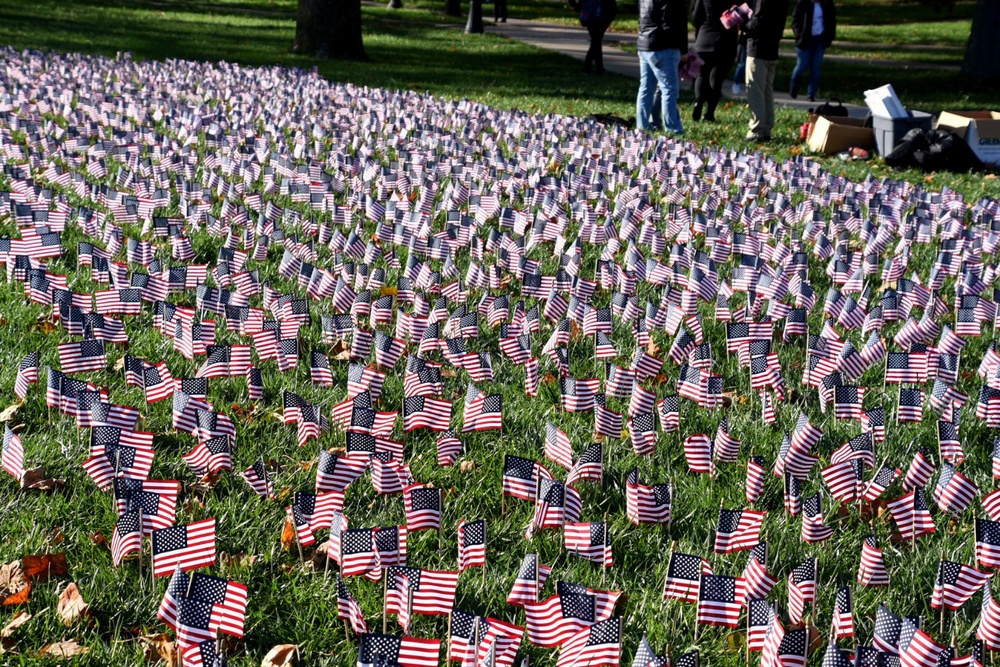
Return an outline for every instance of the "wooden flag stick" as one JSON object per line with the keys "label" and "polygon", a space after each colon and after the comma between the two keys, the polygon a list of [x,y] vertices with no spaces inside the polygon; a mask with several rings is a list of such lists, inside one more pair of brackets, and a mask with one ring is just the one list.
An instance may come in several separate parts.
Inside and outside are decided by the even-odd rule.
{"label": "wooden flag stick", "polygon": [[139,526],[140,536],[139,547],[138,570],[140,585],[143,583],[143,553],[142,548],[144,528],[143,527],[143,510],[141,506],[139,508]]}
{"label": "wooden flag stick", "polygon": [[[945,605],[946,604],[942,603],[940,611],[939,632],[939,636],[944,636],[944,617]],[[938,577],[940,577],[941,567],[943,563],[945,557],[945,553],[942,549],[941,554],[941,564],[939,564],[939,570]]]}
{"label": "wooden flag stick", "polygon": [[447,631],[448,629],[447,638],[446,663],[446,667],[450,667],[451,663],[452,641],[452,630],[453,616],[451,610],[448,614],[447,625]]}
{"label": "wooden flag stick", "polygon": [[387,579],[388,569],[383,569],[383,612],[382,616],[383,626],[383,634],[386,634],[387,630]]}
{"label": "wooden flag stick", "polygon": [[[696,604],[696,613],[694,635],[694,643],[697,644],[698,640],[699,630],[699,626],[697,608]],[[701,567],[699,565],[698,592],[698,597],[700,602],[701,586],[703,575]]]}

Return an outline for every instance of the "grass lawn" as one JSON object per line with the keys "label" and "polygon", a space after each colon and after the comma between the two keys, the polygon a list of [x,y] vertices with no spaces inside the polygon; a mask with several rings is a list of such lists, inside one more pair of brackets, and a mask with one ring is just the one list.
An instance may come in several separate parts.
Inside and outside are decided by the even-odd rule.
{"label": "grass lawn", "polygon": [[[590,438],[591,417],[561,413],[557,385],[545,380],[537,400],[521,393],[522,373],[499,354],[496,329],[485,329],[478,349],[492,351],[507,399],[504,436],[484,432],[466,437],[473,471],[436,466],[431,435],[422,431],[405,439],[415,478],[446,489],[446,529],[441,549],[434,534],[413,535],[410,562],[429,569],[454,567],[457,519],[486,517],[490,524],[489,570],[483,583],[478,572],[464,575],[456,605],[523,623],[523,615],[504,605],[517,565],[525,553],[538,550],[546,564],[558,560],[556,578],[630,593],[625,620],[628,659],[642,631],[659,650],[668,644],[675,655],[694,647],[692,606],[659,599],[671,542],[680,550],[709,555],[717,507],[742,499],[745,463],[722,465],[718,479],[689,474],[675,436],[660,435],[656,456],[638,462],[625,442],[609,444],[605,488],[584,485],[585,521],[610,515],[616,565],[606,576],[591,564],[565,554],[558,534],[549,530],[529,544],[521,536],[530,516],[529,504],[508,499],[502,521],[499,483],[504,451],[541,459],[545,418],[550,417],[577,443],[577,455]],[[184,58],[258,65],[317,66],[326,77],[365,85],[416,90],[540,113],[633,115],[636,82],[620,77],[581,78],[578,62],[493,36],[469,36],[423,22],[388,21],[385,9],[365,8],[368,63],[317,62],[289,54],[294,20],[218,6],[215,10],[94,2],[0,0],[0,43],[26,48],[110,54],[127,50],[144,59]],[[43,387],[35,386],[13,421],[22,425],[28,460],[67,480],[71,492],[52,495],[19,492],[7,475],[0,482],[0,563],[47,551],[67,551],[71,576],[95,611],[93,626],[67,629],[55,615],[58,580],[35,587],[29,608],[36,618],[17,631],[18,655],[3,654],[0,665],[39,664],[34,653],[50,642],[77,637],[91,650],[80,665],[143,665],[138,635],[164,629],[154,618],[165,584],[141,580],[133,563],[116,572],[96,533],[109,537],[116,515],[111,499],[98,491],[78,465],[85,455],[68,417],[46,415]],[[334,364],[335,391],[312,386],[304,362],[296,372],[280,376],[271,362],[266,367],[264,410],[239,419],[240,462],[263,455],[282,466],[277,485],[283,504],[258,502],[241,480],[226,474],[216,489],[181,506],[177,523],[216,515],[223,523],[219,548],[231,556],[213,571],[249,585],[252,594],[246,641],[230,643],[234,667],[254,667],[274,643],[300,643],[305,665],[353,666],[357,647],[335,616],[335,588],[279,545],[284,505],[292,491],[313,489],[317,443],[299,451],[293,431],[276,420],[282,387],[327,404],[342,398],[347,364]],[[970,516],[952,523],[938,514],[938,535],[915,549],[889,546],[890,521],[875,522],[894,584],[890,590],[855,589],[858,636],[870,638],[877,603],[936,620],[928,600],[940,554],[971,563]],[[822,546],[807,546],[799,539],[799,521],[783,519],[780,484],[771,479],[758,507],[770,511],[764,534],[771,543],[772,570],[782,577],[809,554],[821,556],[818,627],[825,633],[836,587],[854,579],[862,539],[869,530],[854,508],[838,519],[827,502],[836,537]],[[43,366],[56,364],[55,344],[69,339],[39,323],[50,309],[25,303],[20,284],[0,286],[0,390],[10,403],[16,363],[31,350],[41,349]],[[748,375],[733,358],[722,358],[724,328],[706,316],[706,334],[735,405],[730,426],[745,448],[773,462],[784,431],[794,426],[795,407],[782,407],[778,428],[765,427],[750,396]],[[625,519],[624,486],[627,473],[639,464],[644,483],[675,481],[676,496],[673,528],[634,527]],[[932,189],[956,187],[972,202],[982,195],[1000,196],[996,177],[893,173],[877,163],[844,163],[830,158],[824,165],[853,179],[903,177]],[[145,429],[157,432],[153,478],[194,480],[180,457],[192,440],[169,434],[170,404],[162,401],[146,409]],[[801,341],[777,346],[793,396],[827,432],[820,449],[826,463],[832,450],[860,431],[858,424],[821,420],[813,392],[800,393]],[[727,104],[718,124],[690,124],[688,88],[683,95],[689,140],[740,149],[748,112],[742,104]],[[398,497],[377,497],[364,480],[348,491],[346,513],[367,526],[400,524],[404,518]],[[176,376],[192,376],[197,367],[166,347],[148,312],[128,323],[133,355],[166,360]],[[966,411],[961,436],[971,459],[962,470],[986,491],[992,487],[989,456],[993,433]],[[736,667],[745,663],[738,634],[702,628],[699,642],[705,666]],[[888,442],[879,450],[905,467],[916,444],[935,445],[935,423],[928,415],[921,424],[902,429],[890,424]],[[779,110],[780,135],[766,150],[780,160],[800,154],[792,139],[804,117],[800,111]],[[980,381],[971,374],[990,341],[977,337],[963,350],[959,389],[975,397]],[[354,579],[350,587],[376,630],[382,586]],[[111,371],[89,375],[96,384],[110,387],[113,400],[142,406],[142,396]],[[684,433],[714,433],[722,415],[685,406]],[[226,412],[245,395],[242,382],[212,381],[210,400]],[[95,288],[71,252],[50,264],[52,272],[69,274],[77,292]],[[921,90],[916,82],[900,91],[904,98],[952,107],[929,73]],[[969,606],[947,618],[961,646],[968,647],[979,613]],[[592,375],[591,342],[578,337],[571,342],[573,376]],[[881,368],[861,378],[872,390],[865,406],[894,404],[896,389],[880,390]],[[414,635],[443,637],[445,619],[417,616]],[[389,374],[382,404],[394,410],[402,401],[402,378]],[[717,573],[739,575],[747,559],[742,555],[712,558]],[[925,277],[935,257],[932,247],[917,245],[911,265]],[[285,292],[295,285],[276,277],[276,256],[267,264],[249,263]],[[532,665],[555,666],[555,652],[526,646]],[[218,239],[195,238],[199,262],[212,261]],[[462,373],[444,380],[446,397],[461,397],[467,377]],[[818,295],[829,286],[822,262],[813,258],[811,272]],[[882,70],[855,69],[858,90],[868,87]],[[556,268],[548,244],[532,253],[549,273]],[[624,358],[635,350],[628,329],[615,331]],[[583,266],[592,267],[598,249],[585,244]],[[70,249],[83,237],[75,230],[62,239]],[[305,350],[319,341],[315,325],[306,335]],[[5,218],[0,235],[17,234],[14,222]],[[988,98],[972,96],[956,103],[971,108]],[[0,628],[9,622],[16,609],[0,609]],[[668,350],[670,340],[654,331],[655,343]],[[342,445],[332,434],[321,441],[324,448]],[[823,325],[818,309],[810,322],[814,333]],[[275,197],[277,204],[305,210],[287,198]],[[829,81],[848,80],[831,65]],[[661,396],[674,388],[672,377],[659,387]],[[610,399],[608,407],[621,412],[625,403]],[[785,601],[783,581],[774,597]],[[814,473],[808,492],[819,489]],[[788,77],[787,60],[778,81]]]}

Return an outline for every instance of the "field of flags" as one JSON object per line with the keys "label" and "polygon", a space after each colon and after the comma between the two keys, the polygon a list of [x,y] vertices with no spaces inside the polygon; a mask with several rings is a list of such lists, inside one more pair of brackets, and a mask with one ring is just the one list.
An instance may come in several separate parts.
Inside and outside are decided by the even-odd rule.
{"label": "field of flags", "polygon": [[1000,553],[1000,356],[995,348],[1000,202],[893,180],[848,181],[804,157],[780,163],[766,156],[690,144],[579,120],[324,81],[314,71],[7,51],[0,62],[0,319],[3,440],[0,494],[0,664],[62,658],[93,664],[531,667],[758,665],[762,667],[970,667],[991,664],[1000,646],[1000,606],[990,592]]}

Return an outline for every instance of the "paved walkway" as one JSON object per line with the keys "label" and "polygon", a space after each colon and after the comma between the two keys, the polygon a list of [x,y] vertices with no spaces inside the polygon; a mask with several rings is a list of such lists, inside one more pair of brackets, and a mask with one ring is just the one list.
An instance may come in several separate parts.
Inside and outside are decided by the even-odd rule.
{"label": "paved walkway", "polygon": [[[576,26],[511,18],[507,23],[494,24],[490,20],[485,23],[487,32],[499,34],[545,49],[556,51],[582,61],[589,47],[589,36],[584,28]],[[607,71],[634,78],[639,78],[639,67],[636,53],[615,47],[611,44],[634,44],[636,37],[633,33],[607,33],[603,52],[604,64]],[[792,99],[787,92],[775,90],[775,104],[796,108],[807,109],[817,105],[804,98]],[[868,111],[866,107],[852,104],[845,104],[851,117],[864,117]],[[724,96],[737,100],[745,99],[745,94],[735,94],[732,90],[732,81],[727,81],[724,87]],[[855,62],[866,62],[866,60],[829,55],[830,59],[841,58]],[[902,66],[912,66],[912,63],[897,62]],[[877,64],[884,65],[889,61],[879,60]],[[793,52],[787,57],[795,57]]]}

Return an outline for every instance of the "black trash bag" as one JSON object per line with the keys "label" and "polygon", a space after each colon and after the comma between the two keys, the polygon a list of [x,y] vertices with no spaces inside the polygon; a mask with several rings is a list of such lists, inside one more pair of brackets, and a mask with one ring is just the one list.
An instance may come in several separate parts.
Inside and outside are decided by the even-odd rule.
{"label": "black trash bag", "polygon": [[984,166],[965,141],[952,132],[944,130],[924,131],[918,127],[909,131],[902,140],[884,159],[887,164],[898,169],[916,168],[925,172],[944,171],[963,173],[983,170]]}
{"label": "black trash bag", "polygon": [[614,114],[606,113],[608,114],[591,114],[586,118],[589,120],[595,121],[604,125],[615,125],[630,129],[635,126],[635,118],[633,117],[626,119]]}

